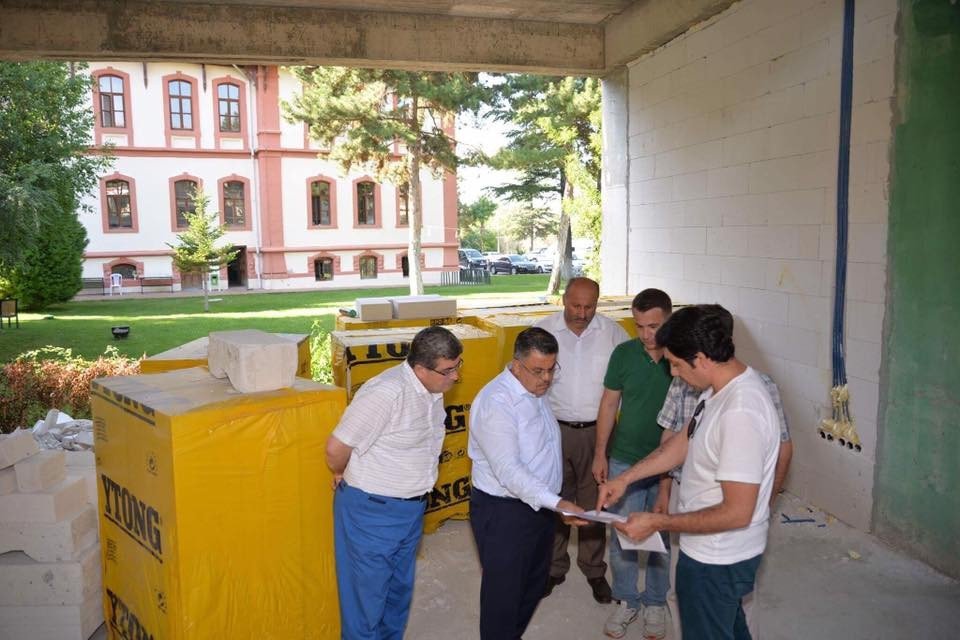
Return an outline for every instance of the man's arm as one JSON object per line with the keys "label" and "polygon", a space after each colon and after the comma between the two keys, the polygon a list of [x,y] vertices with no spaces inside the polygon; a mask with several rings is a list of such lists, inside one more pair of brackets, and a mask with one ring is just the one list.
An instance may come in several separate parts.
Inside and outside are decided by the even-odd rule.
{"label": "man's arm", "polygon": [[592,471],[595,481],[600,484],[606,481],[608,472],[607,447],[614,427],[616,414],[620,404],[622,391],[604,388],[600,402],[597,420],[595,445]]}
{"label": "man's arm", "polygon": [[688,437],[671,437],[664,442],[655,450],[646,457],[635,464],[622,474],[600,486],[596,509],[600,510],[607,506],[616,502],[623,494],[629,484],[641,479],[657,475],[666,472],[682,463],[686,455],[688,444]]}
{"label": "man's arm", "polygon": [[[657,499],[652,509],[652,513],[668,513],[669,509],[670,494],[672,489],[673,479],[665,473],[661,478],[659,486]],[[661,446],[677,433],[669,429],[663,429],[661,436]]]}
{"label": "man's arm", "polygon": [[336,487],[342,479],[342,475],[349,461],[354,448],[345,444],[335,436],[331,435],[327,440],[326,449],[326,460],[327,464],[334,476],[334,487]]}
{"label": "man's arm", "polygon": [[793,453],[793,446],[791,440],[781,441],[776,465],[772,491],[770,498],[770,507],[772,508],[777,497],[782,489],[785,478],[788,472]]}
{"label": "man's arm", "polygon": [[704,534],[723,532],[746,527],[751,522],[759,492],[759,484],[728,481],[721,481],[722,499],[720,503],[697,511],[677,514],[663,514],[642,512],[631,513],[626,523],[614,523],[614,527],[635,540],[642,540],[657,531],[669,531]]}

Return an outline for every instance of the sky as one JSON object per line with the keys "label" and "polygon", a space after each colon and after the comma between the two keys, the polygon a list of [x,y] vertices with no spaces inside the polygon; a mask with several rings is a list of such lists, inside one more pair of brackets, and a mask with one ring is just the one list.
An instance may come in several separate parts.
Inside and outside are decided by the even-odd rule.
{"label": "sky", "polygon": [[[470,116],[460,116],[457,121],[457,130],[456,134],[461,154],[465,154],[470,149],[480,149],[489,154],[493,154],[507,143],[505,126],[499,122],[491,120],[478,121]],[[472,203],[484,195],[496,200],[493,195],[484,191],[485,187],[497,186],[509,181],[512,172],[495,170],[484,167],[459,167],[458,172],[458,182],[461,202]]]}

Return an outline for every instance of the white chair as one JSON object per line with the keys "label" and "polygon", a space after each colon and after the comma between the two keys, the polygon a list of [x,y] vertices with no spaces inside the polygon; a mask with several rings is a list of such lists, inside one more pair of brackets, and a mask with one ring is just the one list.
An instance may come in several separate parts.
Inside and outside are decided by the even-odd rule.
{"label": "white chair", "polygon": [[110,285],[109,292],[112,297],[115,287],[119,293],[119,295],[123,296],[123,278],[122,274],[118,273],[112,273],[110,277]]}

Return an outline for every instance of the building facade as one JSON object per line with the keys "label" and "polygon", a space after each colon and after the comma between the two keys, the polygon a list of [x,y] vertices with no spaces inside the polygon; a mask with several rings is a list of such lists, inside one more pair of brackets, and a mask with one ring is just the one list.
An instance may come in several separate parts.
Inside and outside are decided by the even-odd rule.
{"label": "building facade", "polygon": [[[220,286],[254,289],[290,289],[398,285],[408,281],[409,204],[404,188],[356,171],[346,175],[307,134],[306,125],[285,121],[280,104],[303,90],[295,76],[276,66],[240,67],[182,63],[92,62],[89,71],[93,79],[91,106],[95,118],[94,141],[97,148],[108,147],[115,161],[85,202],[91,210],[80,215],[89,236],[82,277],[108,280],[112,273],[122,273],[126,287],[140,287],[139,277],[170,281],[172,290],[200,288],[200,277],[177,273],[169,246],[186,227],[184,213],[194,208],[192,194],[196,188],[210,197],[209,211],[217,211],[226,230],[224,238],[238,250],[237,257],[219,273]],[[438,179],[426,171],[421,175],[423,212],[423,271],[425,283],[439,282],[441,270],[457,269],[457,195],[455,174],[448,173]]]}

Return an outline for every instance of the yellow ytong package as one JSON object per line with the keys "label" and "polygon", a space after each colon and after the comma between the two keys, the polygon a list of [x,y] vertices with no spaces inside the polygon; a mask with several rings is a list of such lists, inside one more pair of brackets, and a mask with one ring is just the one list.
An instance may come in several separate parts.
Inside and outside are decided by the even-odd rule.
{"label": "yellow ytong package", "polygon": [[548,314],[544,313],[531,313],[522,315],[516,314],[501,314],[478,318],[478,327],[492,334],[496,337],[498,365],[500,369],[507,365],[513,358],[514,343],[518,334],[522,331],[533,326]]}
{"label": "yellow ytong package", "polygon": [[[140,372],[145,374],[150,373],[158,373],[180,369],[203,366],[207,366],[208,346],[209,341],[208,337],[202,337],[180,346],[141,360],[140,365]],[[297,344],[298,358],[296,375],[303,378],[312,379],[309,334],[276,333],[275,336],[290,340]]]}
{"label": "yellow ytong package", "polygon": [[[423,530],[428,533],[435,531],[446,519],[467,519],[469,510],[470,461],[467,455],[468,428],[471,403],[482,387],[501,371],[497,359],[495,338],[491,334],[468,325],[454,325],[446,327],[464,344],[463,363],[458,383],[444,395],[446,433],[440,457],[439,476],[428,503]],[[362,331],[336,331],[332,333],[332,361],[335,384],[346,388],[350,400],[364,382],[385,370],[403,362],[407,355],[410,343],[419,329],[377,329]]]}
{"label": "yellow ytong package", "polygon": [[423,318],[415,318],[365,321],[358,318],[338,314],[335,321],[335,330],[341,331],[354,330],[419,327],[460,324],[465,321],[462,313],[454,316]]}
{"label": "yellow ytong package", "polygon": [[624,309],[600,309],[599,312],[615,321],[622,326],[632,339],[637,337],[637,328],[630,308]]}
{"label": "yellow ytong package", "polygon": [[325,463],[325,442],[346,406],[345,390],[297,378],[292,388],[241,395],[224,379],[214,379],[204,367],[162,373],[97,379],[91,387],[97,467],[105,616],[110,639],[303,639],[332,640],[340,637],[332,520],[332,477]]}

